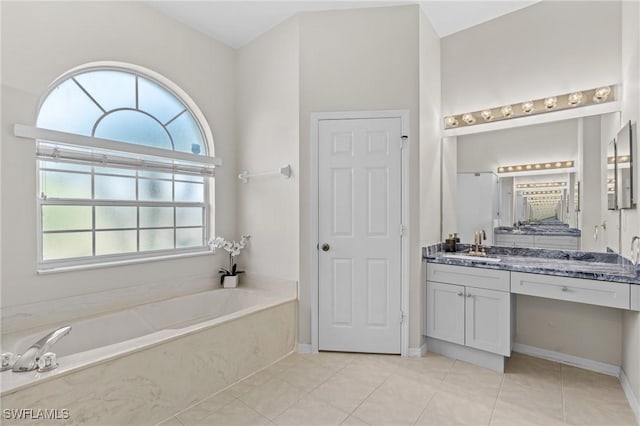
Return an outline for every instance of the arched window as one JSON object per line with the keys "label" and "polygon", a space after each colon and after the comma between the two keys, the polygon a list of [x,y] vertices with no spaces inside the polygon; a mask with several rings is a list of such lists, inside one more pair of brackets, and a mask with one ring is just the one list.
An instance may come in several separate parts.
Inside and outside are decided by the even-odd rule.
{"label": "arched window", "polygon": [[192,108],[172,90],[147,75],[121,68],[91,68],[74,72],[57,82],[40,105],[36,128],[31,128],[38,143],[39,197],[39,264],[42,269],[206,251],[209,210],[209,179],[217,162],[209,154],[206,124],[197,119]]}

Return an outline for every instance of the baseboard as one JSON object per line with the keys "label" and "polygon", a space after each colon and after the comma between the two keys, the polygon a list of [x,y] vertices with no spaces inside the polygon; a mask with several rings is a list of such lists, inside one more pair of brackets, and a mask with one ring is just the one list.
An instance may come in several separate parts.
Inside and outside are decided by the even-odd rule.
{"label": "baseboard", "polygon": [[297,353],[312,353],[312,346],[313,345],[309,344],[298,343]]}
{"label": "baseboard", "polygon": [[621,370],[620,366],[570,355],[558,352],[518,343],[515,343],[513,347],[513,351],[523,354],[554,361],[573,366],[588,370],[613,376],[619,377]]}
{"label": "baseboard", "polygon": [[504,374],[505,357],[499,354],[495,354],[469,347],[428,337],[427,338],[427,345],[429,352],[437,353],[447,357],[460,360],[466,362]]}
{"label": "baseboard", "polygon": [[635,395],[631,385],[623,369],[621,368],[619,378],[622,388],[633,411],[635,416],[639,426],[640,424],[640,404],[636,395]]}
{"label": "baseboard", "polygon": [[417,348],[408,348],[407,356],[412,357],[421,357],[425,355],[427,351],[427,346],[426,341],[421,347]]}

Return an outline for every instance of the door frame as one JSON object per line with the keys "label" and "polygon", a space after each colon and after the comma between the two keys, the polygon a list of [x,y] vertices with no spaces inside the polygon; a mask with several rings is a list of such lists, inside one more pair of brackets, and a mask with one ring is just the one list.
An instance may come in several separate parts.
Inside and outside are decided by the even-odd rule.
{"label": "door frame", "polygon": [[311,113],[310,128],[310,157],[311,161],[310,192],[310,216],[311,236],[308,255],[310,262],[310,278],[311,291],[310,295],[311,313],[311,352],[318,353],[319,343],[319,252],[318,248],[319,240],[319,216],[318,212],[319,190],[319,121],[328,120],[397,118],[401,119],[402,136],[407,136],[401,155],[401,215],[404,232],[401,243],[401,308],[403,315],[403,320],[401,324],[401,356],[408,356],[409,328],[409,259],[408,255],[409,249],[408,228],[409,218],[408,187],[409,176],[408,169],[408,145],[411,141],[409,129],[409,110],[379,110],[375,111],[344,111]]}

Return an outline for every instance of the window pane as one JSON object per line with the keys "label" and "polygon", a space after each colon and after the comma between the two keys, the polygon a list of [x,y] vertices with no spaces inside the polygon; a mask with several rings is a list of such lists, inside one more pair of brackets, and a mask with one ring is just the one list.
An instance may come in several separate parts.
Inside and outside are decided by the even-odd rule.
{"label": "window pane", "polygon": [[42,225],[43,231],[68,230],[79,230],[83,229],[88,230],[92,229],[92,206],[60,206],[46,205],[42,207]]}
{"label": "window pane", "polygon": [[204,144],[201,132],[193,117],[188,113],[184,113],[168,125],[167,128],[173,138],[174,144],[174,149],[177,151],[206,155],[207,153],[204,147]]}
{"label": "window pane", "polygon": [[135,188],[135,179],[131,178],[95,175],[95,198],[98,199],[125,200],[135,200],[136,195]]}
{"label": "window pane", "polygon": [[139,200],[150,201],[172,201],[172,183],[168,181],[151,180],[141,179],[139,182]]}
{"label": "window pane", "polygon": [[202,226],[203,218],[203,209],[198,207],[194,208],[176,208],[176,226]]}
{"label": "window pane", "polygon": [[70,163],[59,162],[49,161],[40,161],[40,169],[50,169],[70,171],[76,171],[90,173],[91,171],[91,166],[87,165],[74,164]]}
{"label": "window pane", "polygon": [[124,168],[110,167],[94,167],[94,172],[98,174],[111,174],[127,176],[136,176],[136,170],[128,169]]}
{"label": "window pane", "polygon": [[81,74],[74,77],[100,105],[104,110],[109,111],[118,108],[135,108],[135,75],[123,72],[108,70],[102,71],[94,71]]}
{"label": "window pane", "polygon": [[181,181],[200,182],[200,183],[204,182],[204,178],[202,176],[188,175],[177,175],[176,173],[175,178],[177,181]]}
{"label": "window pane", "polygon": [[74,233],[65,233],[43,234],[43,260],[49,260],[80,257],[92,256],[92,232],[76,232]]}
{"label": "window pane", "polygon": [[164,124],[185,109],[184,105],[175,98],[172,94],[162,87],[144,78],[138,78],[139,102],[139,109],[147,112],[155,117]]}
{"label": "window pane", "polygon": [[173,233],[173,229],[166,230],[140,230],[140,251],[144,251],[168,249],[174,249]]}
{"label": "window pane", "polygon": [[130,110],[121,110],[110,113],[102,119],[96,128],[95,133],[96,137],[137,144],[172,150],[173,148],[169,136],[162,125],[152,118],[145,114],[138,111]]}
{"label": "window pane", "polygon": [[173,227],[174,223],[173,212],[173,207],[140,207],[140,228],[159,227]]}
{"label": "window pane", "polygon": [[100,231],[96,233],[96,255],[101,255],[137,252],[137,238],[136,231]]}
{"label": "window pane", "polygon": [[186,229],[176,229],[176,248],[198,247],[203,246],[203,232],[202,228],[190,228]]}
{"label": "window pane", "polygon": [[172,174],[170,173],[166,173],[151,171],[142,170],[137,174],[141,177],[151,178],[155,179],[159,179],[172,180]]}
{"label": "window pane", "polygon": [[91,199],[91,175],[62,172],[57,172],[43,171],[40,173],[41,179],[41,190],[48,198],[80,198]]}
{"label": "window pane", "polygon": [[137,216],[136,207],[120,206],[96,206],[95,211],[96,229],[127,228],[137,228]]}
{"label": "window pane", "polygon": [[193,183],[175,182],[175,201],[198,202],[203,202],[204,200],[203,184]]}
{"label": "window pane", "polygon": [[37,123],[37,127],[44,128],[90,136],[93,126],[103,113],[99,108],[77,85],[73,80],[70,79],[65,81],[51,91],[43,103],[38,115]]}

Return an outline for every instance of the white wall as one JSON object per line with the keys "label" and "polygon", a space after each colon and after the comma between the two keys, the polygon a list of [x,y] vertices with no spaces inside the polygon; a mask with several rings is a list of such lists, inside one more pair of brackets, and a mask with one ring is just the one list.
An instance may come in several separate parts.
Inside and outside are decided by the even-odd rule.
{"label": "white wall", "polygon": [[[217,171],[215,227],[218,233],[227,234],[234,230],[235,179],[234,175],[234,51],[172,20],[140,3],[112,2],[2,2],[2,177],[2,302],[3,332],[10,327],[34,326],[40,319],[51,324],[81,314],[93,314],[125,305],[213,287],[216,267],[225,260],[222,256],[202,256],[176,260],[45,275],[36,275],[36,171],[34,142],[14,137],[11,130],[14,123],[34,124],[40,99],[46,93],[48,85],[67,70],[85,63],[106,60],[127,62],[151,69],[167,77],[187,92],[201,109],[211,126],[215,143],[215,152],[226,164]],[[6,320],[15,314],[26,315],[17,323]]]}
{"label": "white wall", "polygon": [[[544,1],[442,39],[442,115],[471,111],[599,86],[621,82],[621,4],[617,2],[560,2]],[[526,310],[518,309],[518,342],[554,350],[561,335],[569,339],[561,347],[576,356],[613,362],[622,359],[622,343],[603,349],[598,342],[608,342],[622,326],[622,318],[614,312],[603,313],[598,309],[585,305],[579,310],[566,301],[550,310],[548,301],[540,298],[527,301]],[[531,327],[539,326],[547,333],[539,333],[522,325],[524,313]],[[458,146],[458,163],[466,164],[464,148]],[[581,321],[565,321],[563,312]],[[577,339],[585,339],[588,335],[589,344],[582,346]],[[638,19],[624,17],[630,24]],[[553,31],[543,32],[539,28],[553,28]],[[522,304],[522,298],[518,298],[518,305]]]}
{"label": "white wall", "polygon": [[[640,4],[636,1],[624,1],[622,5],[622,50],[621,61],[623,92],[622,97],[622,123],[631,120],[640,125],[640,25]],[[622,361],[623,369],[628,378],[640,406],[640,312],[625,312],[623,318],[623,346]],[[622,213],[622,254],[629,254],[631,237],[640,234],[640,160],[636,163],[635,182],[635,197],[638,207]],[[635,159],[640,159],[640,149],[636,143],[633,154]],[[636,141],[640,141],[640,137],[636,137]]]}
{"label": "white wall", "polygon": [[[310,203],[310,116],[311,112],[332,111],[406,109],[410,111],[410,172],[409,192],[411,221],[408,225],[411,262],[410,282],[412,287],[419,285],[420,260],[418,211],[419,195],[418,161],[419,155],[419,55],[418,5],[412,6],[309,13],[300,15],[300,263],[300,285],[299,342],[310,343],[310,257],[316,242],[311,240]],[[410,347],[420,346],[421,337],[418,332],[410,336]],[[411,312],[410,323],[419,322],[420,312]]]}
{"label": "white wall", "polygon": [[299,149],[299,87],[298,70],[299,56],[298,17],[286,21],[237,51],[237,126],[238,144],[236,173],[245,170],[256,172],[276,170],[283,164],[290,164],[293,172],[291,178],[286,180],[279,176],[261,177],[250,180],[248,184],[238,184],[236,236],[249,233],[252,237],[240,260],[242,268],[255,275],[298,281],[299,273]]}
{"label": "white wall", "polygon": [[[419,19],[419,61],[420,71],[419,75],[420,135],[420,144],[419,165],[414,158],[409,170],[414,173],[418,171],[420,204],[412,202],[411,223],[420,223],[420,247],[441,241],[442,212],[442,160],[441,113],[440,39],[420,8]],[[412,286],[410,297],[410,336],[423,336],[418,327],[425,322],[422,317],[418,323],[416,313],[424,314],[426,308],[423,303],[425,298],[422,273],[417,276],[418,282]],[[413,340],[410,347],[418,347],[423,344]],[[415,182],[415,178],[412,174],[411,182]],[[416,254],[421,254],[420,248]],[[413,197],[416,192],[411,192]]]}
{"label": "white wall", "polygon": [[619,1],[543,1],[533,5],[442,39],[442,108],[444,116],[498,106],[620,82],[620,28],[621,18]]}

